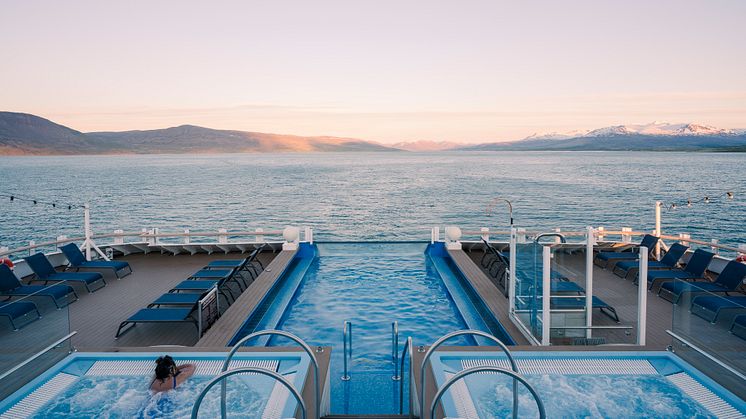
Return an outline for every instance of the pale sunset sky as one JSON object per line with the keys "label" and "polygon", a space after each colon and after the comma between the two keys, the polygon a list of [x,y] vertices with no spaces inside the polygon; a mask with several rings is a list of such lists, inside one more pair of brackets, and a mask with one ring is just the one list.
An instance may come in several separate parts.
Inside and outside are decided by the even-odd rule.
{"label": "pale sunset sky", "polygon": [[474,142],[512,140],[538,133],[657,121],[702,123],[724,128],[746,128],[746,0],[666,1],[276,1],[194,2],[176,1],[0,1],[0,110],[33,113],[82,131],[149,129],[191,124],[214,128],[290,134],[346,136],[384,142],[423,140]]}

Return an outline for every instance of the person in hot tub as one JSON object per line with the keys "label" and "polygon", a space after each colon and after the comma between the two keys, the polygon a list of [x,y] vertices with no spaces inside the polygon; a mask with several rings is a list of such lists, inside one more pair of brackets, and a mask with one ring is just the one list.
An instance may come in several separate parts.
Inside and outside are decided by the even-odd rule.
{"label": "person in hot tub", "polygon": [[185,381],[194,374],[196,367],[192,364],[185,364],[177,366],[172,357],[166,355],[156,360],[155,376],[150,387],[153,392],[161,392],[174,389]]}

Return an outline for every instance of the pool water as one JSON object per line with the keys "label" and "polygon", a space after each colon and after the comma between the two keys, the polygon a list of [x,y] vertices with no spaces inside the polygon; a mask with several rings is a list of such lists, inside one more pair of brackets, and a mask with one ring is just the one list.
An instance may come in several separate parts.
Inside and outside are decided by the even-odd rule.
{"label": "pool water", "polygon": [[[425,254],[426,244],[346,245],[319,244],[318,248],[319,256],[312,263],[278,327],[297,335],[311,344],[332,347],[331,374],[331,412],[337,414],[386,414],[399,413],[399,382],[392,380],[394,365],[392,358],[392,321],[398,321],[400,343],[398,353],[403,349],[407,337],[411,336],[415,345],[428,345],[446,333],[466,328],[466,323],[445,287],[441,278]],[[343,381],[343,321],[352,322],[352,358],[349,367],[350,381]],[[470,339],[454,340],[453,344],[475,344]],[[272,340],[275,345],[286,344],[283,340]]]}
{"label": "pool water", "polygon": [[[526,380],[535,387],[543,401],[548,417],[579,417],[660,418],[664,417],[677,418],[708,418],[715,417],[701,405],[684,394],[665,377],[658,375],[525,375]],[[466,378],[467,385],[474,401],[479,418],[503,418],[510,417],[512,410],[512,380],[494,375],[477,375]],[[525,388],[519,388],[519,417],[539,417],[535,401]]]}
{"label": "pool water", "polygon": [[[143,376],[84,376],[52,401],[40,409],[34,418],[108,418],[186,418],[190,417],[193,404],[212,376],[195,376],[190,378],[174,390],[155,394],[149,391],[151,377]],[[261,376],[237,376],[229,379],[227,389],[227,412],[232,417],[261,418],[272,388],[274,384],[269,378]],[[220,386],[215,386],[206,396],[200,408],[200,416],[209,417],[220,417],[219,402]]]}

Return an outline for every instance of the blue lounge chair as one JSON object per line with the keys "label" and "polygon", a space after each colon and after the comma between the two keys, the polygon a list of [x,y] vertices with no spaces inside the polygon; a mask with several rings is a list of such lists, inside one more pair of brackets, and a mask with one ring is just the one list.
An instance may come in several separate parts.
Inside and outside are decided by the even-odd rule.
{"label": "blue lounge chair", "polygon": [[[203,269],[234,269],[238,272],[248,272],[254,279],[264,268],[262,262],[257,258],[267,244],[265,243],[251,252],[247,258],[243,259],[230,259],[216,260],[209,262],[207,266]],[[256,269],[255,262],[261,270],[260,272]]]}
{"label": "blue lounge chair", "polygon": [[677,279],[691,279],[702,278],[715,254],[705,251],[701,249],[697,249],[692,255],[683,270],[677,269],[658,271],[649,271],[647,277],[648,289],[652,289],[657,281]]}
{"label": "blue lounge chair", "polygon": [[746,276],[746,264],[731,260],[713,282],[699,281],[701,282],[692,282],[674,281],[664,282],[658,292],[661,297],[676,304],[684,293],[702,293],[706,292],[713,293],[726,293],[733,292],[741,285],[743,280]]}
{"label": "blue lounge chair", "polygon": [[740,315],[735,317],[732,326],[731,324],[730,332],[739,337],[746,340],[746,315]]}
{"label": "blue lounge chair", "polygon": [[[87,261],[85,257],[76,244],[70,243],[59,248],[66,256],[71,268],[75,268],[77,271],[81,269],[111,269],[117,278],[121,278],[132,273],[132,270],[128,262],[120,261],[109,261],[101,260]],[[119,272],[125,270],[126,268],[127,272],[120,276]]]}
{"label": "blue lounge chair", "polygon": [[[192,307],[186,308],[148,308],[142,309],[137,312],[119,325],[115,338],[119,338],[124,333],[128,331],[138,323],[181,323],[188,322],[193,324],[199,328],[198,320],[192,316],[196,309],[196,303]],[[131,326],[123,330],[126,325]]]}
{"label": "blue lounge chair", "polygon": [[[582,297],[573,297],[569,298],[563,297],[552,297],[550,301],[551,307],[553,309],[579,310],[585,308],[586,302],[586,298]],[[604,314],[608,316],[618,323],[620,322],[619,318],[615,309],[597,296],[592,296],[592,305],[593,309],[599,309]]]}
{"label": "blue lounge chair", "polygon": [[[51,286],[37,285],[23,285],[7,265],[0,264],[0,296],[6,297],[10,299],[12,297],[31,296],[48,297],[52,299],[58,309],[69,304],[79,298],[73,288],[64,284],[55,284]],[[60,301],[65,302],[60,306]]]}
{"label": "blue lounge chair", "polygon": [[61,282],[63,281],[83,283],[88,291],[92,292],[90,286],[96,282],[101,281],[103,285],[92,291],[100,289],[107,284],[102,275],[97,272],[78,272],[74,273],[68,272],[61,273],[56,271],[49,261],[43,253],[37,253],[24,259],[37,277],[33,281],[44,281],[45,283],[52,282]]}
{"label": "blue lounge chair", "polygon": [[229,276],[224,276],[220,279],[203,279],[199,280],[195,279],[188,279],[181,282],[172,288],[168,293],[193,292],[205,292],[214,287],[217,287],[219,293],[227,299],[229,294],[231,300],[235,301],[234,295],[227,283],[230,278]]}
{"label": "blue lounge chair", "polygon": [[157,298],[154,302],[148,305],[148,308],[167,306],[194,306],[206,293],[166,293]]}
{"label": "blue lounge chair", "polygon": [[[609,264],[624,260],[633,260],[638,258],[637,253],[632,251],[608,252],[598,252],[594,258],[594,264],[605,268],[609,266]],[[644,236],[640,243],[639,247],[647,247],[651,253],[660,238],[648,234]]]}
{"label": "blue lounge chair", "polygon": [[716,322],[718,317],[723,310],[740,310],[746,312],[746,296],[730,296],[698,295],[692,301],[690,311],[694,314],[712,323]]}
{"label": "blue lounge chair", "polygon": [[0,306],[0,316],[8,318],[14,331],[20,330],[18,326],[17,328],[16,322],[18,319],[26,317],[35,312],[36,316],[37,317],[20,327],[24,327],[32,322],[41,318],[40,314],[37,307],[34,303],[27,301],[16,301],[6,303]]}
{"label": "blue lounge chair", "polygon": [[[675,268],[680,258],[685,254],[688,249],[688,247],[676,242],[669,249],[660,261],[648,261],[648,270],[671,269]],[[639,258],[634,260],[624,260],[617,263],[612,272],[621,277],[627,278],[630,272],[636,270],[639,266]]]}

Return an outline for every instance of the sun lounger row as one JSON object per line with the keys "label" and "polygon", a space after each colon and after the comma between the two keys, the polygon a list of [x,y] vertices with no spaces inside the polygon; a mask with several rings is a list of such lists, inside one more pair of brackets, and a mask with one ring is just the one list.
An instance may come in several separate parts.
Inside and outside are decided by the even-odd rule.
{"label": "sun lounger row", "polygon": [[[256,249],[246,259],[232,260],[220,260],[212,261],[204,267],[173,287],[169,292],[157,298],[145,308],[141,309],[120,324],[115,337],[118,338],[139,323],[191,323],[197,326],[199,335],[204,331],[202,325],[203,315],[202,311],[207,301],[212,302],[210,298],[211,293],[220,294],[224,297],[226,303],[235,302],[236,296],[233,292],[232,285],[238,286],[238,295],[245,290],[264,268],[258,258],[263,246]],[[210,315],[219,316],[220,306],[215,298],[215,309],[211,309]]]}

